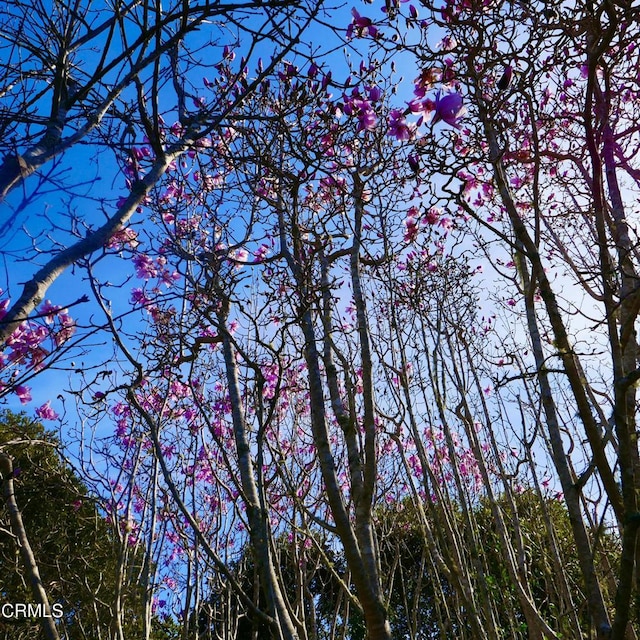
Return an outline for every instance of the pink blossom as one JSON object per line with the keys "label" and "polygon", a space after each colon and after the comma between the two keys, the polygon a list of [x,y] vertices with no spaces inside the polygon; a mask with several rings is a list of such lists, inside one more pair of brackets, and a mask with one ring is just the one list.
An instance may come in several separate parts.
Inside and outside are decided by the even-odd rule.
{"label": "pink blossom", "polygon": [[160,275],[160,279],[163,284],[167,287],[171,287],[176,281],[180,280],[180,274],[175,271],[171,273],[168,269],[163,269]]}
{"label": "pink blossom", "polygon": [[172,446],[162,446],[162,452],[164,456],[167,460],[171,460],[172,458],[175,454],[176,449],[175,445],[170,445]]}
{"label": "pink blossom", "polygon": [[441,210],[435,207],[431,207],[427,212],[425,216],[425,220],[428,224],[433,225],[437,223],[440,218],[441,214]]}
{"label": "pink blossom", "polygon": [[354,34],[358,37],[363,37],[368,35],[375,38],[378,33],[377,28],[373,25],[373,21],[369,18],[360,15],[356,9],[352,8],[351,12],[353,17],[351,24],[347,28],[347,34],[346,32],[347,39],[351,39]]}
{"label": "pink blossom", "polygon": [[136,147],[132,147],[132,153],[136,160],[141,160],[148,157],[152,156],[150,148],[145,146],[140,148]]}
{"label": "pink blossom", "polygon": [[438,46],[444,51],[451,51],[456,48],[457,42],[453,36],[447,34],[440,42]]}
{"label": "pink blossom", "polygon": [[29,387],[23,385],[19,385],[21,386],[16,387],[15,392],[20,400],[21,404],[26,404],[32,400],[31,391]]}
{"label": "pink blossom", "polygon": [[204,137],[197,139],[195,145],[199,148],[210,148],[214,145],[210,137]]}
{"label": "pink blossom", "polygon": [[414,79],[414,94],[419,100],[425,97],[427,92],[431,89],[433,85],[441,79],[441,70],[434,67],[427,67],[422,70],[418,78]]}
{"label": "pink blossom", "polygon": [[140,288],[133,288],[131,296],[131,301],[134,305],[138,304],[142,306],[146,305],[151,301],[145,294],[144,290]]}
{"label": "pink blossom", "polygon": [[144,254],[139,254],[134,257],[133,261],[137,276],[140,278],[147,280],[158,275],[158,271],[152,258]]}
{"label": "pink blossom", "polygon": [[248,257],[248,252],[245,248],[241,248],[229,253],[230,257],[234,259],[235,261],[240,262],[246,262]]}
{"label": "pink blossom", "polygon": [[50,401],[48,401],[36,409],[35,412],[38,417],[44,420],[55,420],[59,418],[58,414],[54,411],[50,405]]}
{"label": "pink blossom", "polygon": [[48,324],[52,324],[55,318],[55,315],[60,311],[60,307],[52,304],[49,300],[46,300],[44,304],[39,308],[39,313],[45,316],[45,322]]}
{"label": "pink blossom", "polygon": [[431,124],[434,125],[441,120],[456,128],[461,128],[457,121],[466,113],[466,109],[463,105],[463,100],[461,95],[457,93],[449,93],[442,97],[439,91],[436,97],[435,114]]}
{"label": "pink blossom", "polygon": [[55,341],[57,346],[61,345],[72,337],[75,332],[75,322],[65,310],[58,312],[58,319],[61,326],[60,330],[55,333]]}
{"label": "pink blossom", "polygon": [[[377,122],[377,117],[371,106],[370,102],[366,100],[358,98],[352,100],[350,105],[352,108],[351,112],[357,116],[359,124],[358,125],[358,131],[369,130],[373,130]],[[349,116],[348,105],[345,105],[345,112]]]}
{"label": "pink blossom", "polygon": [[416,238],[418,234],[419,230],[418,219],[419,213],[416,207],[411,207],[408,212],[407,218],[405,219],[404,224],[406,229],[403,240],[408,243],[413,242]]}
{"label": "pink blossom", "polygon": [[256,260],[256,261],[260,262],[264,260],[268,255],[270,251],[270,247],[263,243],[257,250],[255,250],[253,254]]}
{"label": "pink blossom", "polygon": [[132,228],[123,228],[114,233],[105,244],[105,248],[120,250],[126,247],[134,249],[139,245],[137,238],[137,234]]}
{"label": "pink blossom", "polygon": [[413,136],[415,127],[407,123],[402,112],[398,109],[394,109],[389,113],[388,131],[388,135],[394,137],[398,140],[410,140]]}

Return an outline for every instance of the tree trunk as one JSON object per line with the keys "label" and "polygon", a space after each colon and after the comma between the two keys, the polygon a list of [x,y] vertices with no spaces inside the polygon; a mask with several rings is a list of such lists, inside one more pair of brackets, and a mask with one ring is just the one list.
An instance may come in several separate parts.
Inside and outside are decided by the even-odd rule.
{"label": "tree trunk", "polygon": [[46,640],[60,640],[53,618],[47,595],[41,579],[35,557],[30,545],[19,508],[15,497],[13,481],[13,461],[8,454],[0,452],[0,470],[3,480],[3,492],[9,513],[12,530],[18,541],[19,548],[23,563],[35,602],[42,607],[41,625]]}

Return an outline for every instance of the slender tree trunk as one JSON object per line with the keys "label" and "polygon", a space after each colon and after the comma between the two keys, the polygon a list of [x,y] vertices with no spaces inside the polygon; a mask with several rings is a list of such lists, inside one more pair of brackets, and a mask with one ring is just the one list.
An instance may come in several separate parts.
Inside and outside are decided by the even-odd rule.
{"label": "slender tree trunk", "polygon": [[247,437],[248,429],[242,407],[242,397],[239,385],[235,351],[230,334],[226,329],[229,311],[228,300],[223,300],[219,314],[219,319],[229,394],[232,410],[232,418],[243,497],[245,502],[251,542],[262,587],[266,599],[268,613],[278,621],[278,632],[284,640],[298,640],[299,636],[291,616],[277,577],[271,550],[271,535],[268,522],[268,514],[261,498],[255,473],[255,465]]}
{"label": "slender tree trunk", "polygon": [[[295,218],[285,221],[283,204],[279,216],[281,248],[295,281],[300,299],[299,322],[304,338],[304,353],[309,384],[311,427],[327,498],[363,612],[368,640],[391,640],[391,632],[383,599],[380,590],[380,580],[371,521],[371,506],[376,473],[375,426],[373,419],[373,406],[365,410],[365,439],[364,452],[360,450],[353,438],[357,425],[352,415],[347,418],[340,409],[335,417],[341,421],[349,451],[349,468],[353,484],[352,490],[355,507],[355,527],[350,515],[338,477],[328,431],[320,353],[318,349],[313,313],[311,307],[316,285],[311,282],[300,258],[305,254],[300,241],[301,231]],[[359,337],[367,333],[361,301],[359,311]],[[371,366],[366,363],[368,345],[366,340],[363,366]],[[352,260],[352,276],[357,274],[357,260],[355,267]],[[369,394],[371,398],[373,383],[369,380]],[[285,229],[291,234],[292,242],[288,240]],[[338,407],[334,397],[333,408]]]}
{"label": "slender tree trunk", "polygon": [[35,602],[42,607],[41,625],[46,640],[60,640],[52,615],[52,612],[45,589],[40,576],[36,560],[28,539],[20,511],[15,497],[13,479],[13,461],[8,454],[0,452],[0,471],[3,481],[3,493],[9,513],[12,530],[18,541],[20,553]]}
{"label": "slender tree trunk", "polygon": [[594,564],[592,548],[582,515],[580,504],[580,488],[570,469],[564,449],[561,430],[546,367],[541,338],[533,304],[533,287],[522,252],[519,257],[519,267],[524,287],[527,318],[530,338],[537,369],[537,377],[540,388],[541,400],[552,451],[552,456],[564,495],[582,574],[585,584],[589,609],[593,620],[601,635],[605,638],[611,625]]}
{"label": "slender tree trunk", "polygon": [[[481,116],[487,138],[496,182],[520,250],[521,272],[525,277],[526,295],[533,296],[533,283],[528,281],[529,275],[522,269],[525,259],[531,264],[550,323],[558,352],[590,444],[594,460],[616,515],[620,518],[623,512],[621,495],[604,449],[604,443],[598,426],[592,414],[580,366],[569,339],[566,327],[559,309],[555,294],[545,273],[535,240],[531,237],[518,213],[509,186],[496,133],[487,113],[481,110]],[[585,533],[579,508],[577,488],[563,462],[565,456],[558,426],[554,427],[555,406],[546,379],[535,320],[529,308],[528,316],[530,335],[534,345],[544,410],[551,438],[555,462],[560,477],[570,514],[570,518],[577,545],[592,618],[598,631],[598,638],[607,638],[610,628],[610,622],[594,570],[588,538]]]}

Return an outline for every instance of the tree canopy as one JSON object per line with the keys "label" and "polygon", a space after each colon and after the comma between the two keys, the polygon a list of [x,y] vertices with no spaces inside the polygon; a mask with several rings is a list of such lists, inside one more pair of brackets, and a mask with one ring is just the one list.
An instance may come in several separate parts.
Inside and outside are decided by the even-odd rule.
{"label": "tree canopy", "polygon": [[[133,553],[125,564],[119,541],[95,496],[91,496],[80,478],[59,455],[60,445],[56,437],[39,423],[21,415],[4,412],[0,421],[0,451],[10,450],[13,459],[15,494],[43,583],[46,587],[51,606],[56,605],[61,636],[71,640],[115,637],[112,623],[116,606],[122,606],[126,620],[126,633],[132,637],[141,633],[144,610],[141,603],[141,589],[135,572],[141,570],[142,556]],[[28,585],[29,579],[18,553],[18,544],[5,509],[0,514],[0,555],[4,569],[0,581],[0,591],[3,603],[32,603],[33,599]],[[8,616],[2,622],[3,639],[14,640],[41,637],[38,620],[19,616]],[[152,637],[158,639],[168,637],[160,624]],[[121,603],[115,601],[119,592]]]}
{"label": "tree canopy", "polygon": [[[116,543],[118,579],[104,581],[114,638],[146,637],[165,631],[189,637],[305,639],[498,638],[630,640],[640,632],[638,613],[639,454],[637,436],[638,320],[638,134],[640,9],[628,0],[573,3],[470,0],[363,3],[345,9],[318,2],[163,3],[51,2],[53,10],[26,0],[2,11],[0,63],[7,72],[0,113],[4,159],[0,165],[6,293],[0,302],[0,395],[30,407],[41,420],[55,421],[80,479],[105,506],[96,545]],[[43,570],[72,548],[63,536],[42,553]],[[25,494],[24,521],[39,520]],[[53,483],[67,500],[62,473]]]}

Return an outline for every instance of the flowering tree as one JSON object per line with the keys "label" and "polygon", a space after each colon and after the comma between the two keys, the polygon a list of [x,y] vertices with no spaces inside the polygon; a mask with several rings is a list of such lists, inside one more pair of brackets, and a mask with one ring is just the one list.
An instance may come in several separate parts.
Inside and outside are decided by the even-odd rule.
{"label": "flowering tree", "polygon": [[[28,380],[62,359],[77,328],[67,309],[43,300],[48,288],[67,268],[81,264],[91,268],[91,256],[103,257],[136,247],[136,231],[124,228],[134,215],[143,213],[142,207],[166,171],[185,154],[233,119],[233,113],[298,43],[300,33],[313,22],[320,4],[288,3],[174,4],[162,7],[157,3],[133,3],[113,8],[93,3],[53,3],[51,9],[21,1],[3,9],[2,44],[5,82],[1,118],[5,148],[0,173],[1,196],[10,213],[2,231],[11,242],[3,248],[14,258],[7,279],[11,288],[27,280],[14,303],[6,296],[0,304],[0,335],[6,348],[0,358],[1,395],[15,394],[24,405],[32,399]],[[126,192],[119,199],[87,192],[87,182],[69,179],[69,169],[84,161],[82,150],[92,149],[97,174],[115,172],[108,162],[98,162],[106,150],[112,154],[111,166],[119,164]],[[32,250],[18,277],[19,250],[15,225],[52,186],[68,198],[64,205],[69,211],[54,220],[45,215],[28,228],[25,237]],[[121,497],[117,480],[113,487],[104,472],[90,465],[84,469],[93,482],[104,485],[115,506]],[[138,527],[132,517],[118,519],[116,529],[121,533],[123,559]],[[270,61],[248,82],[244,67],[257,48]],[[145,591],[145,636],[149,638],[153,604],[151,588]],[[142,578],[149,579],[156,549],[150,537]],[[35,412],[49,421],[59,417],[48,401]],[[129,492],[125,508],[132,514],[145,500]],[[123,637],[122,606],[115,606],[116,636]],[[158,513],[152,499],[143,515]],[[91,202],[83,214],[76,213],[76,207]],[[86,295],[67,306],[88,302]],[[176,121],[169,131],[164,119]],[[154,482],[145,485],[153,495]],[[200,63],[205,51],[207,64]],[[97,177],[88,183],[95,188]]]}
{"label": "flowering tree", "polygon": [[[637,349],[634,325],[638,315],[634,193],[638,175],[633,161],[636,129],[634,113],[637,91],[636,10],[628,3],[579,3],[570,16],[561,8],[505,2],[450,2],[439,7],[423,2],[421,19],[412,7],[407,18],[419,43],[412,47],[420,70],[409,112],[435,113],[428,132],[418,143],[421,163],[430,179],[438,176],[438,196],[458,211],[467,237],[474,238],[493,268],[512,287],[502,301],[515,319],[522,316],[528,337],[527,358],[515,357],[508,347],[496,356],[505,373],[496,377],[506,390],[527,381],[530,406],[548,447],[569,513],[583,577],[585,598],[597,637],[632,637],[629,623],[635,583],[638,483],[635,382],[637,375]],[[620,534],[621,554],[613,602],[604,593],[612,584],[594,565],[600,528],[613,526]],[[435,125],[439,119],[457,127],[446,132]],[[443,35],[437,48],[431,32],[438,28]],[[531,609],[526,621],[531,625],[537,616]],[[451,102],[442,114],[443,94]],[[544,626],[536,625],[543,635],[552,635]]]}
{"label": "flowering tree", "polygon": [[[122,166],[131,189],[118,210],[144,205],[144,223],[109,220],[48,263],[44,270],[74,261],[101,313],[89,322],[95,332],[107,330],[114,352],[96,374],[80,370],[73,381],[84,424],[95,430],[86,455],[102,454],[108,465],[93,472],[109,495],[108,512],[126,555],[144,552],[143,583],[146,637],[158,613],[180,620],[183,636],[199,633],[199,614],[209,608],[217,634],[232,638],[246,628],[278,638],[392,637],[390,610],[399,576],[428,581],[436,627],[425,633],[471,638],[632,638],[638,520],[635,412],[637,290],[633,195],[638,176],[634,161],[637,10],[619,3],[582,3],[571,17],[547,6],[450,0],[444,3],[386,7],[378,19],[354,8],[345,34],[352,52],[371,43],[371,53],[349,66],[343,77],[314,56],[274,56],[270,64],[235,59],[235,47],[223,48],[194,110],[184,116],[190,73],[178,74],[170,54],[166,74],[176,108],[161,121],[138,85],[135,101],[148,142],[130,148]],[[40,367],[37,346],[71,330],[67,312],[48,304],[26,325],[18,303],[6,318],[10,367]],[[420,553],[388,555],[389,511],[418,539]],[[392,64],[399,53],[416,61],[413,95],[402,105]],[[331,617],[311,586],[316,579],[329,587],[335,604]],[[566,550],[567,520],[558,516],[557,500],[565,504],[579,570]],[[415,616],[401,627],[411,638],[425,636]],[[26,401],[29,392],[18,372],[12,388]],[[417,577],[403,565],[419,555],[422,573]],[[543,542],[550,549],[542,564],[532,557]],[[527,517],[539,513],[540,529],[533,536]],[[51,403],[37,409],[43,417],[54,417]],[[279,39],[287,31],[267,20]]]}
{"label": "flowering tree", "polygon": [[[42,598],[47,599],[53,615],[43,621],[51,626],[44,631],[53,637],[57,625],[59,637],[82,639],[108,637],[114,620],[116,583],[121,580],[119,545],[115,544],[114,536],[81,482],[60,458],[56,449],[60,445],[41,425],[21,416],[6,412],[0,416],[0,447],[11,452],[13,475],[3,473],[3,487],[12,484],[14,493],[0,511],[0,552],[5,569],[0,584],[4,603],[41,603]],[[126,619],[125,635],[140,637],[143,619],[139,586],[132,572],[126,576],[120,596]],[[2,630],[7,637],[42,637],[39,621],[26,619],[17,616],[3,620]],[[29,563],[23,567],[24,547],[17,553],[18,537],[22,548],[26,536],[31,555]],[[37,581],[30,573],[36,566],[38,578],[46,593],[30,594]],[[20,516],[25,530],[17,533],[11,519]],[[141,548],[129,568],[140,564]],[[165,637],[158,626],[154,638]]]}
{"label": "flowering tree", "polygon": [[[373,70],[363,69],[361,81],[336,100],[327,92],[332,79],[312,63],[303,74],[292,64],[286,62],[247,105],[244,119],[237,113],[234,126],[204,141],[199,150],[167,176],[166,189],[148,204],[157,211],[158,229],[148,231],[149,246],[136,245],[133,263],[145,286],[133,288],[132,299],[151,328],[132,333],[112,320],[103,284],[94,278],[94,287],[123,356],[133,368],[126,394],[127,406],[115,404],[121,447],[138,449],[138,429],[153,459],[159,459],[165,491],[187,520],[187,530],[179,522],[179,543],[195,537],[215,568],[233,582],[221,543],[249,538],[265,602],[264,621],[284,637],[306,637],[309,601],[288,602],[273,556],[276,535],[286,535],[306,549],[314,544],[308,526],[319,523],[343,546],[355,591],[347,596],[361,608],[371,637],[389,637],[372,521],[378,477],[379,424],[374,411],[373,369],[360,262],[375,249],[359,238],[376,234],[374,225],[365,221],[365,207],[371,195],[362,176],[382,176],[385,168],[398,169],[393,153],[383,162],[384,150],[390,150],[387,121],[381,102],[383,88],[372,84]],[[344,299],[337,284],[347,273],[354,300]],[[193,460],[173,464],[178,441],[181,459],[190,451]],[[347,363],[347,352],[359,353],[356,369]],[[224,487],[213,510],[206,504]],[[217,509],[224,508],[230,516],[220,519]],[[378,166],[370,166],[373,151],[379,159]],[[256,607],[245,593],[245,606]],[[380,177],[380,190],[388,188]]]}
{"label": "flowering tree", "polygon": [[[504,458],[511,439],[495,425],[509,423],[486,403],[488,367],[483,355],[491,322],[478,322],[473,280],[475,272],[460,254],[459,221],[438,207],[435,193],[414,191],[425,202],[410,206],[406,192],[419,176],[420,161],[414,151],[393,145],[413,138],[416,131],[401,111],[384,106],[385,85],[377,78],[374,65],[363,65],[335,98],[327,91],[333,81],[313,64],[303,72],[286,62],[229,130],[210,140],[168,176],[167,188],[149,205],[157,211],[158,230],[148,231],[148,242],[132,247],[137,275],[147,284],[132,289],[132,299],[152,325],[140,331],[113,321],[104,283],[94,278],[94,289],[133,378],[122,401],[111,407],[118,418],[117,437],[127,460],[135,450],[136,465],[128,464],[130,491],[142,496],[159,463],[166,503],[176,505],[187,523],[172,520],[173,557],[203,548],[212,568],[194,570],[202,576],[216,570],[258,621],[285,637],[314,636],[313,599],[290,596],[278,570],[278,539],[285,535],[309,565],[308,549],[320,550],[313,524],[342,548],[349,576],[335,574],[347,601],[360,612],[369,637],[390,637],[385,605],[394,587],[380,572],[374,505],[414,503],[430,561],[457,597],[443,628],[469,628],[470,637],[501,635],[499,604],[484,581],[493,549],[483,550],[478,535],[477,504],[487,497],[522,621],[510,629],[514,637],[523,628],[551,636],[582,627],[572,604],[569,584],[558,582],[559,602],[571,620],[550,623],[540,592],[533,593],[523,539],[509,524],[521,517],[515,495],[527,479],[515,447],[512,461]],[[232,569],[241,561],[228,542],[252,549],[262,596],[248,594]],[[438,99],[432,108],[449,125],[461,115],[459,100]],[[524,455],[542,504],[547,499],[527,444]],[[303,570],[296,578],[302,594],[312,575]],[[547,534],[553,546],[554,528],[549,516]],[[155,534],[139,530],[130,542]],[[461,529],[455,516],[460,510],[465,526]]]}
{"label": "flowering tree", "polygon": [[[319,5],[288,3],[286,9],[263,2],[199,4],[176,2],[164,7],[152,2],[134,2],[113,8],[89,1],[75,3],[53,2],[51,9],[29,2],[18,2],[4,8],[1,35],[3,80],[1,121],[3,162],[0,166],[0,197],[10,213],[3,222],[4,250],[17,262],[25,256],[20,246],[27,241],[29,267],[6,277],[14,289],[16,279],[25,283],[20,294],[0,302],[0,338],[12,348],[10,367],[2,360],[4,387],[11,376],[11,386],[25,402],[30,395],[21,378],[41,368],[46,354],[69,338],[73,324],[65,310],[48,302],[38,309],[51,285],[66,269],[93,254],[113,248],[112,239],[140,209],[165,171],[200,139],[226,122],[242,99],[259,86],[261,75],[248,83],[242,79],[244,61],[225,77],[211,82],[202,76],[233,59],[232,46],[248,57],[263,43],[270,62],[262,73],[268,73],[298,40],[298,34],[312,23]],[[46,214],[28,221],[26,237],[15,229],[52,189],[66,194],[65,212],[52,219]],[[123,172],[125,192],[118,199],[109,194],[96,198],[92,192],[101,176],[115,175],[114,164]],[[167,144],[163,117],[177,119],[179,133]],[[68,176],[80,162],[94,165],[94,177],[83,171],[81,181]],[[149,160],[141,172],[141,159]],[[208,63],[200,63],[206,51]],[[87,301],[81,297],[72,304]],[[63,326],[53,328],[54,320]],[[110,163],[103,158],[111,153]]]}

